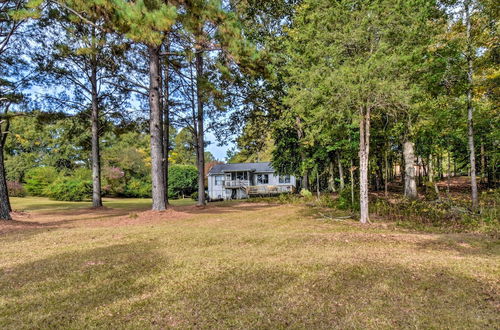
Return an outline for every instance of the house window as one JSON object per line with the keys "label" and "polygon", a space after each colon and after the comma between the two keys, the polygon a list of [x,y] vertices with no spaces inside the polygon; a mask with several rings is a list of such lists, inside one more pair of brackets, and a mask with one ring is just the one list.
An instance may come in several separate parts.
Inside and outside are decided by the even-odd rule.
{"label": "house window", "polygon": [[223,184],[224,176],[220,175],[216,175],[218,176],[215,176],[215,186],[221,186]]}
{"label": "house window", "polygon": [[284,176],[279,176],[279,183],[282,184],[289,184],[291,182],[290,175],[286,175]]}
{"label": "house window", "polygon": [[237,172],[236,175],[237,180],[248,180],[248,173],[246,172]]}
{"label": "house window", "polygon": [[257,184],[268,184],[269,182],[269,175],[267,174],[258,174],[257,177]]}

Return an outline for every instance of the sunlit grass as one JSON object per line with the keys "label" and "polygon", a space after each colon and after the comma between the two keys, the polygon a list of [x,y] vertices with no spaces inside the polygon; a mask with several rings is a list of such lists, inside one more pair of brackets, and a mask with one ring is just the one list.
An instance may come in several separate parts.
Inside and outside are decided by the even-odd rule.
{"label": "sunlit grass", "polygon": [[[499,323],[498,308],[500,251],[498,242],[487,236],[459,234],[423,234],[388,226],[361,226],[351,221],[333,221],[319,217],[301,205],[282,205],[222,203],[204,210],[191,207],[181,207],[182,216],[169,218],[170,213],[162,214],[162,221],[127,224],[114,221],[111,216],[92,222],[86,220],[97,217],[100,211],[94,209],[80,215],[77,208],[82,204],[58,204],[42,199],[14,199],[13,207],[32,211],[30,221],[52,224],[46,227],[28,228],[0,234],[0,329],[49,328],[247,328],[495,328]],[[149,207],[149,200],[106,200],[107,208],[117,208],[120,217]],[[80,219],[69,223],[62,222],[73,217]]]}
{"label": "sunlit grass", "polygon": [[[23,211],[50,210],[62,210],[80,208],[88,208],[92,206],[91,201],[75,202],[55,201],[48,198],[38,197],[25,197],[21,198],[13,197],[11,199],[12,206],[14,210]],[[110,208],[131,209],[131,210],[140,209],[148,209],[151,205],[151,199],[145,198],[103,198],[103,205]],[[175,206],[188,205],[194,205],[195,201],[189,198],[182,199],[170,200],[169,203]]]}

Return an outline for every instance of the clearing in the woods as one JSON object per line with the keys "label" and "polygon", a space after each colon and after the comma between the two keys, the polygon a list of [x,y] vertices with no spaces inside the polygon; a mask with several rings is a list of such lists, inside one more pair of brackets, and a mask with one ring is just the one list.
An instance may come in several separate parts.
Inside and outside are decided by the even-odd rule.
{"label": "clearing in the woods", "polygon": [[0,226],[0,328],[165,328],[169,327],[212,328],[230,327],[243,328],[409,328],[495,328],[500,324],[499,301],[500,248],[496,239],[476,234],[432,234],[400,229],[389,223],[362,226],[351,220],[328,220],[305,206],[250,203],[215,203],[201,210],[183,200],[165,213],[146,212],[150,205],[148,200],[106,200],[107,208],[96,210],[87,208],[88,204],[55,202],[39,198],[12,199],[16,221]]}

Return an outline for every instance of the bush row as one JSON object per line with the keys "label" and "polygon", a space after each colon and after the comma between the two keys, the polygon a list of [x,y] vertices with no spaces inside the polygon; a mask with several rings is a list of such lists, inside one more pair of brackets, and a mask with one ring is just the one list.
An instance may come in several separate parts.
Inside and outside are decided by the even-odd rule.
{"label": "bush row", "polygon": [[[52,199],[64,201],[82,201],[90,198],[92,193],[91,170],[84,168],[80,168],[73,171],[58,171],[55,167],[35,167],[27,171],[25,177],[24,184],[17,182],[8,182],[8,187],[10,196],[15,197],[23,197],[27,195],[48,197]],[[107,196],[146,198],[151,197],[151,179],[148,177],[142,178],[126,175],[121,169],[114,167],[109,168],[104,168],[102,172],[102,193]],[[189,196],[197,190],[197,172],[196,167],[188,165],[172,165],[169,170],[169,187],[168,192],[169,198],[177,198]]]}

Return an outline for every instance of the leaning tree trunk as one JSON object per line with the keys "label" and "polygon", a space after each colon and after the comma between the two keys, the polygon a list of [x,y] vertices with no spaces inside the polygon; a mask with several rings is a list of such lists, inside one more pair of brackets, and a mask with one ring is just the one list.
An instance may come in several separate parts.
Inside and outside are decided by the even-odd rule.
{"label": "leaning tree trunk", "polygon": [[92,181],[93,185],[92,202],[93,207],[102,207],[101,184],[100,150],[99,139],[99,114],[98,99],[97,76],[97,63],[93,60],[91,74],[91,92],[92,102],[91,125],[91,143]]}
{"label": "leaning tree trunk", "polygon": [[470,4],[471,0],[467,0],[464,2],[465,10],[466,27],[467,49],[467,62],[468,66],[467,77],[468,81],[467,88],[467,102],[468,124],[468,145],[470,160],[471,193],[472,197],[472,208],[477,210],[478,204],[478,193],[476,173],[476,164],[474,140],[473,119],[473,111],[474,111],[472,102],[473,94],[472,96],[473,78],[473,54],[471,40]]}
{"label": "leaning tree trunk", "polygon": [[415,178],[415,162],[414,147],[414,143],[409,141],[405,141],[403,145],[403,150],[405,167],[404,186],[404,194],[407,198],[412,199],[417,199],[417,190]]}
{"label": "leaning tree trunk", "polygon": [[152,210],[161,211],[166,209],[165,185],[163,169],[163,156],[162,123],[161,119],[162,111],[160,104],[160,63],[159,59],[160,55],[160,47],[148,45],[149,59],[149,70],[150,80],[149,95],[150,117],[151,154],[152,184]]}
{"label": "leaning tree trunk", "polygon": [[369,155],[370,127],[370,108],[364,108],[364,106],[361,110],[360,133],[359,160],[360,158],[360,223],[369,223],[369,200],[368,194],[369,184],[368,177]]}
{"label": "leaning tree trunk", "polygon": [[204,152],[204,115],[203,92],[202,87],[204,71],[203,64],[203,55],[201,50],[197,50],[195,58],[196,62],[197,104],[197,144],[197,157],[198,179],[198,201],[197,205],[201,206],[205,205],[205,176],[204,169],[205,165]]}

